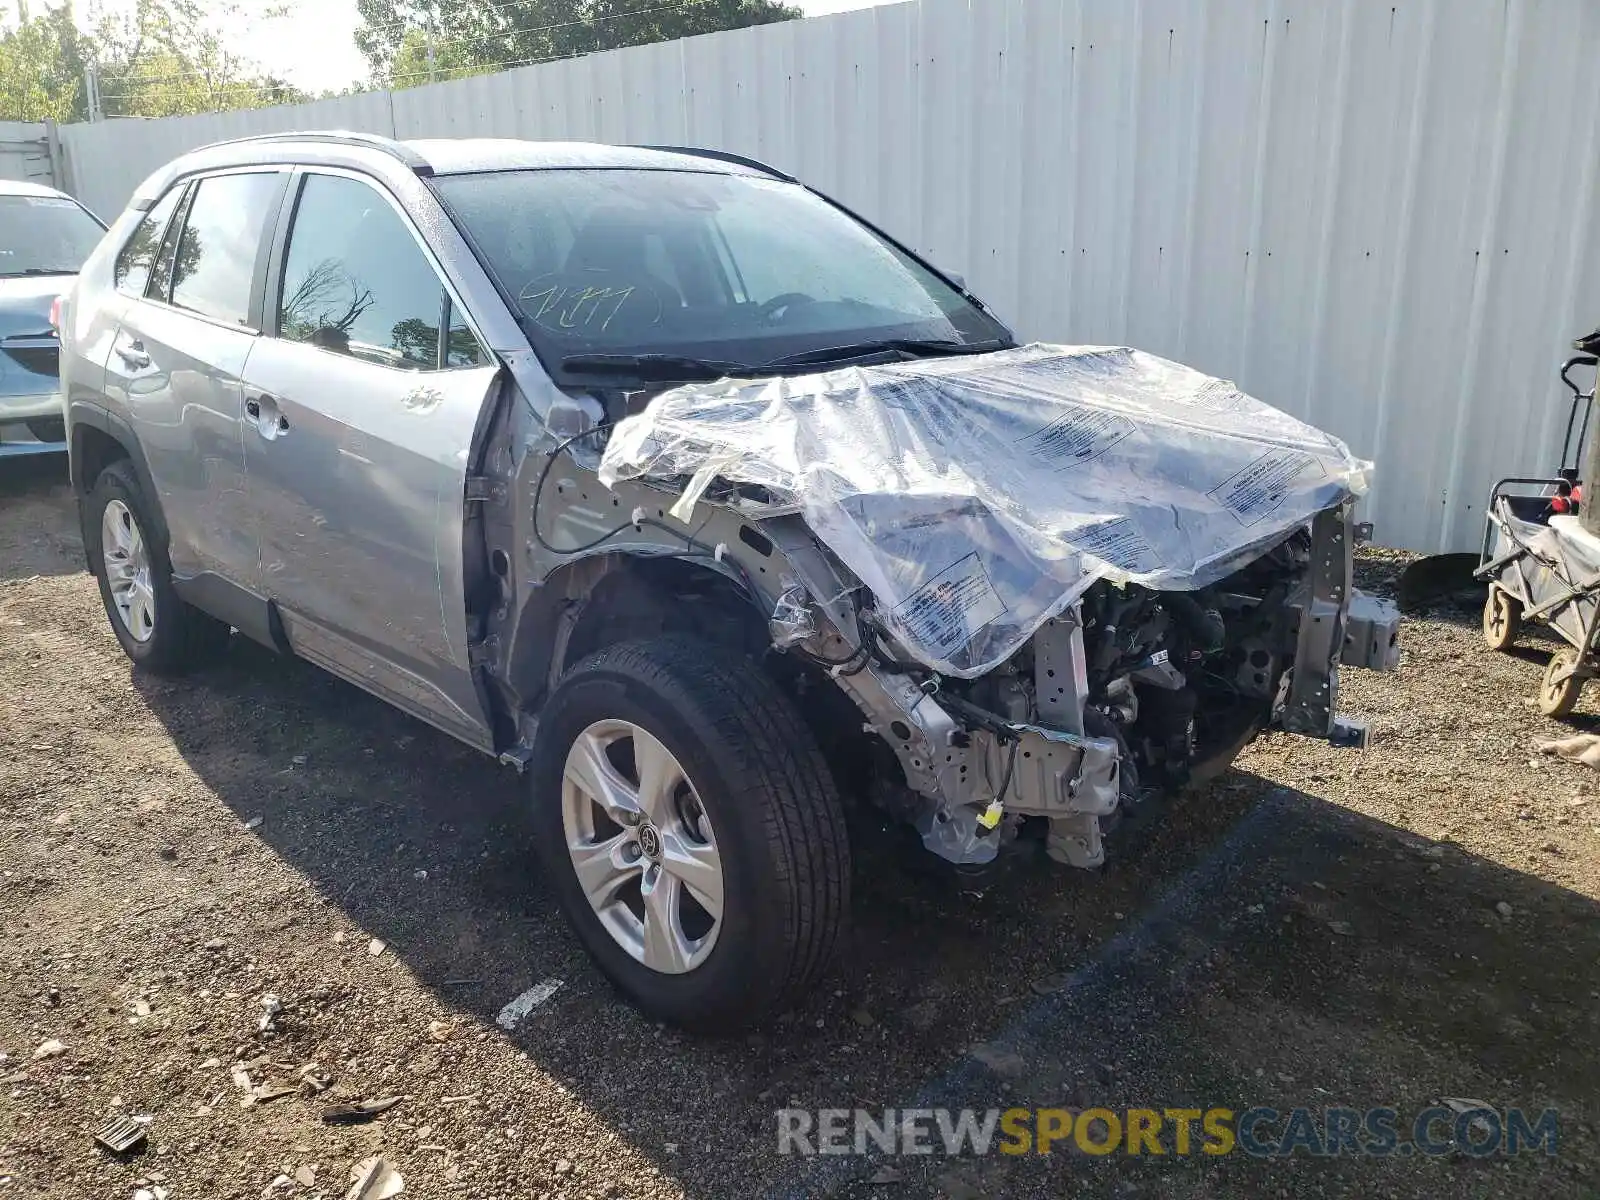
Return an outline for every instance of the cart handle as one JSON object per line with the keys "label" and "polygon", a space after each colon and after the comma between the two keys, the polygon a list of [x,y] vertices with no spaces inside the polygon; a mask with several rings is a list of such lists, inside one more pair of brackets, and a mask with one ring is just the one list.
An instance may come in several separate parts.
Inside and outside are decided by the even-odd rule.
{"label": "cart handle", "polygon": [[1582,398],[1593,393],[1586,394],[1568,376],[1569,370],[1575,366],[1584,366],[1593,367],[1600,366],[1600,359],[1593,355],[1579,354],[1568,359],[1563,365],[1560,371],[1560,377],[1565,385],[1571,390],[1576,398]]}

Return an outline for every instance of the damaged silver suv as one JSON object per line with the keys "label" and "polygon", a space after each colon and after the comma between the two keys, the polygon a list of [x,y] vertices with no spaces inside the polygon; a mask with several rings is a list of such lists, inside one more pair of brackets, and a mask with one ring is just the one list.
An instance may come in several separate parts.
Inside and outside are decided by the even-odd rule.
{"label": "damaged silver suv", "polygon": [[544,878],[602,971],[651,1015],[699,1029],[753,1022],[791,1002],[823,969],[847,913],[852,807],[890,814],[972,885],[1029,845],[1077,868],[1100,865],[1111,828],[1170,790],[1222,769],[1264,725],[1359,742],[1360,727],[1336,716],[1337,665],[1392,666],[1397,617],[1351,589],[1352,506],[1370,470],[1336,441],[1206,376],[1132,350],[1022,346],[964,286],[829,200],[762,164],[710,152],[484,140],[408,143],[330,132],[247,139],[197,150],[152,175],[85,266],[60,318],[71,459],[88,557],[116,637],[140,667],[177,672],[221,651],[233,631],[317,664],[526,773]]}

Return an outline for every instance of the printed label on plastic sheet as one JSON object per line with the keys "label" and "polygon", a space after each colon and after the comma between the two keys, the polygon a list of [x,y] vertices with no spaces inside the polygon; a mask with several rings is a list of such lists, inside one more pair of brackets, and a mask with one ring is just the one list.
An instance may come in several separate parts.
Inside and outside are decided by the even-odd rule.
{"label": "printed label on plastic sheet", "polygon": [[1069,535],[1074,545],[1086,554],[1100,560],[1121,571],[1131,574],[1151,572],[1164,565],[1137,522],[1130,518],[1118,518],[1100,525],[1072,531]]}
{"label": "printed label on plastic sheet", "polygon": [[1280,507],[1286,494],[1299,482],[1326,478],[1326,471],[1314,455],[1300,451],[1276,450],[1262,454],[1207,494],[1245,526],[1253,525]]}
{"label": "printed label on plastic sheet", "polygon": [[994,588],[977,555],[973,551],[933,577],[894,609],[895,620],[918,642],[948,654],[969,642],[975,634],[1007,611],[1006,606]]}
{"label": "printed label on plastic sheet", "polygon": [[1132,421],[1116,413],[1072,405],[1044,427],[1021,440],[1035,455],[1057,466],[1068,467],[1092,460],[1133,433],[1136,427]]}

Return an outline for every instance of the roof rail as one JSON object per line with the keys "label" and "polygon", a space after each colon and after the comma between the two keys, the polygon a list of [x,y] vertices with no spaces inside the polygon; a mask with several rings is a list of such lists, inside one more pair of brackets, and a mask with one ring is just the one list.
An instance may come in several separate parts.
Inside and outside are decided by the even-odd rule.
{"label": "roof rail", "polygon": [[674,153],[710,159],[747,167],[788,182],[797,182],[792,176],[756,159],[727,152],[695,147],[652,145],[642,145],[635,148]]}
{"label": "roof rail", "polygon": [[373,134],[351,131],[310,131],[261,134],[229,139],[207,145],[200,149],[210,149],[222,146],[257,143],[280,142],[308,142],[362,147],[382,151],[401,161],[422,177],[434,174],[431,164],[411,147],[395,139]]}

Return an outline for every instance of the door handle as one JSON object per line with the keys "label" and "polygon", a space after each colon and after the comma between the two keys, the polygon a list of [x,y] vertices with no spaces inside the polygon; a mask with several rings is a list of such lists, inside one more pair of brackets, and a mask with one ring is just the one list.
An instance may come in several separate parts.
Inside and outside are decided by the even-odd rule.
{"label": "door handle", "polygon": [[278,400],[274,397],[263,393],[258,395],[246,397],[244,404],[246,413],[250,419],[256,422],[259,434],[270,440],[287,433],[291,424],[278,408]]}
{"label": "door handle", "polygon": [[149,367],[151,361],[150,356],[145,351],[142,341],[135,340],[125,346],[117,345],[116,352],[128,366],[135,368]]}

